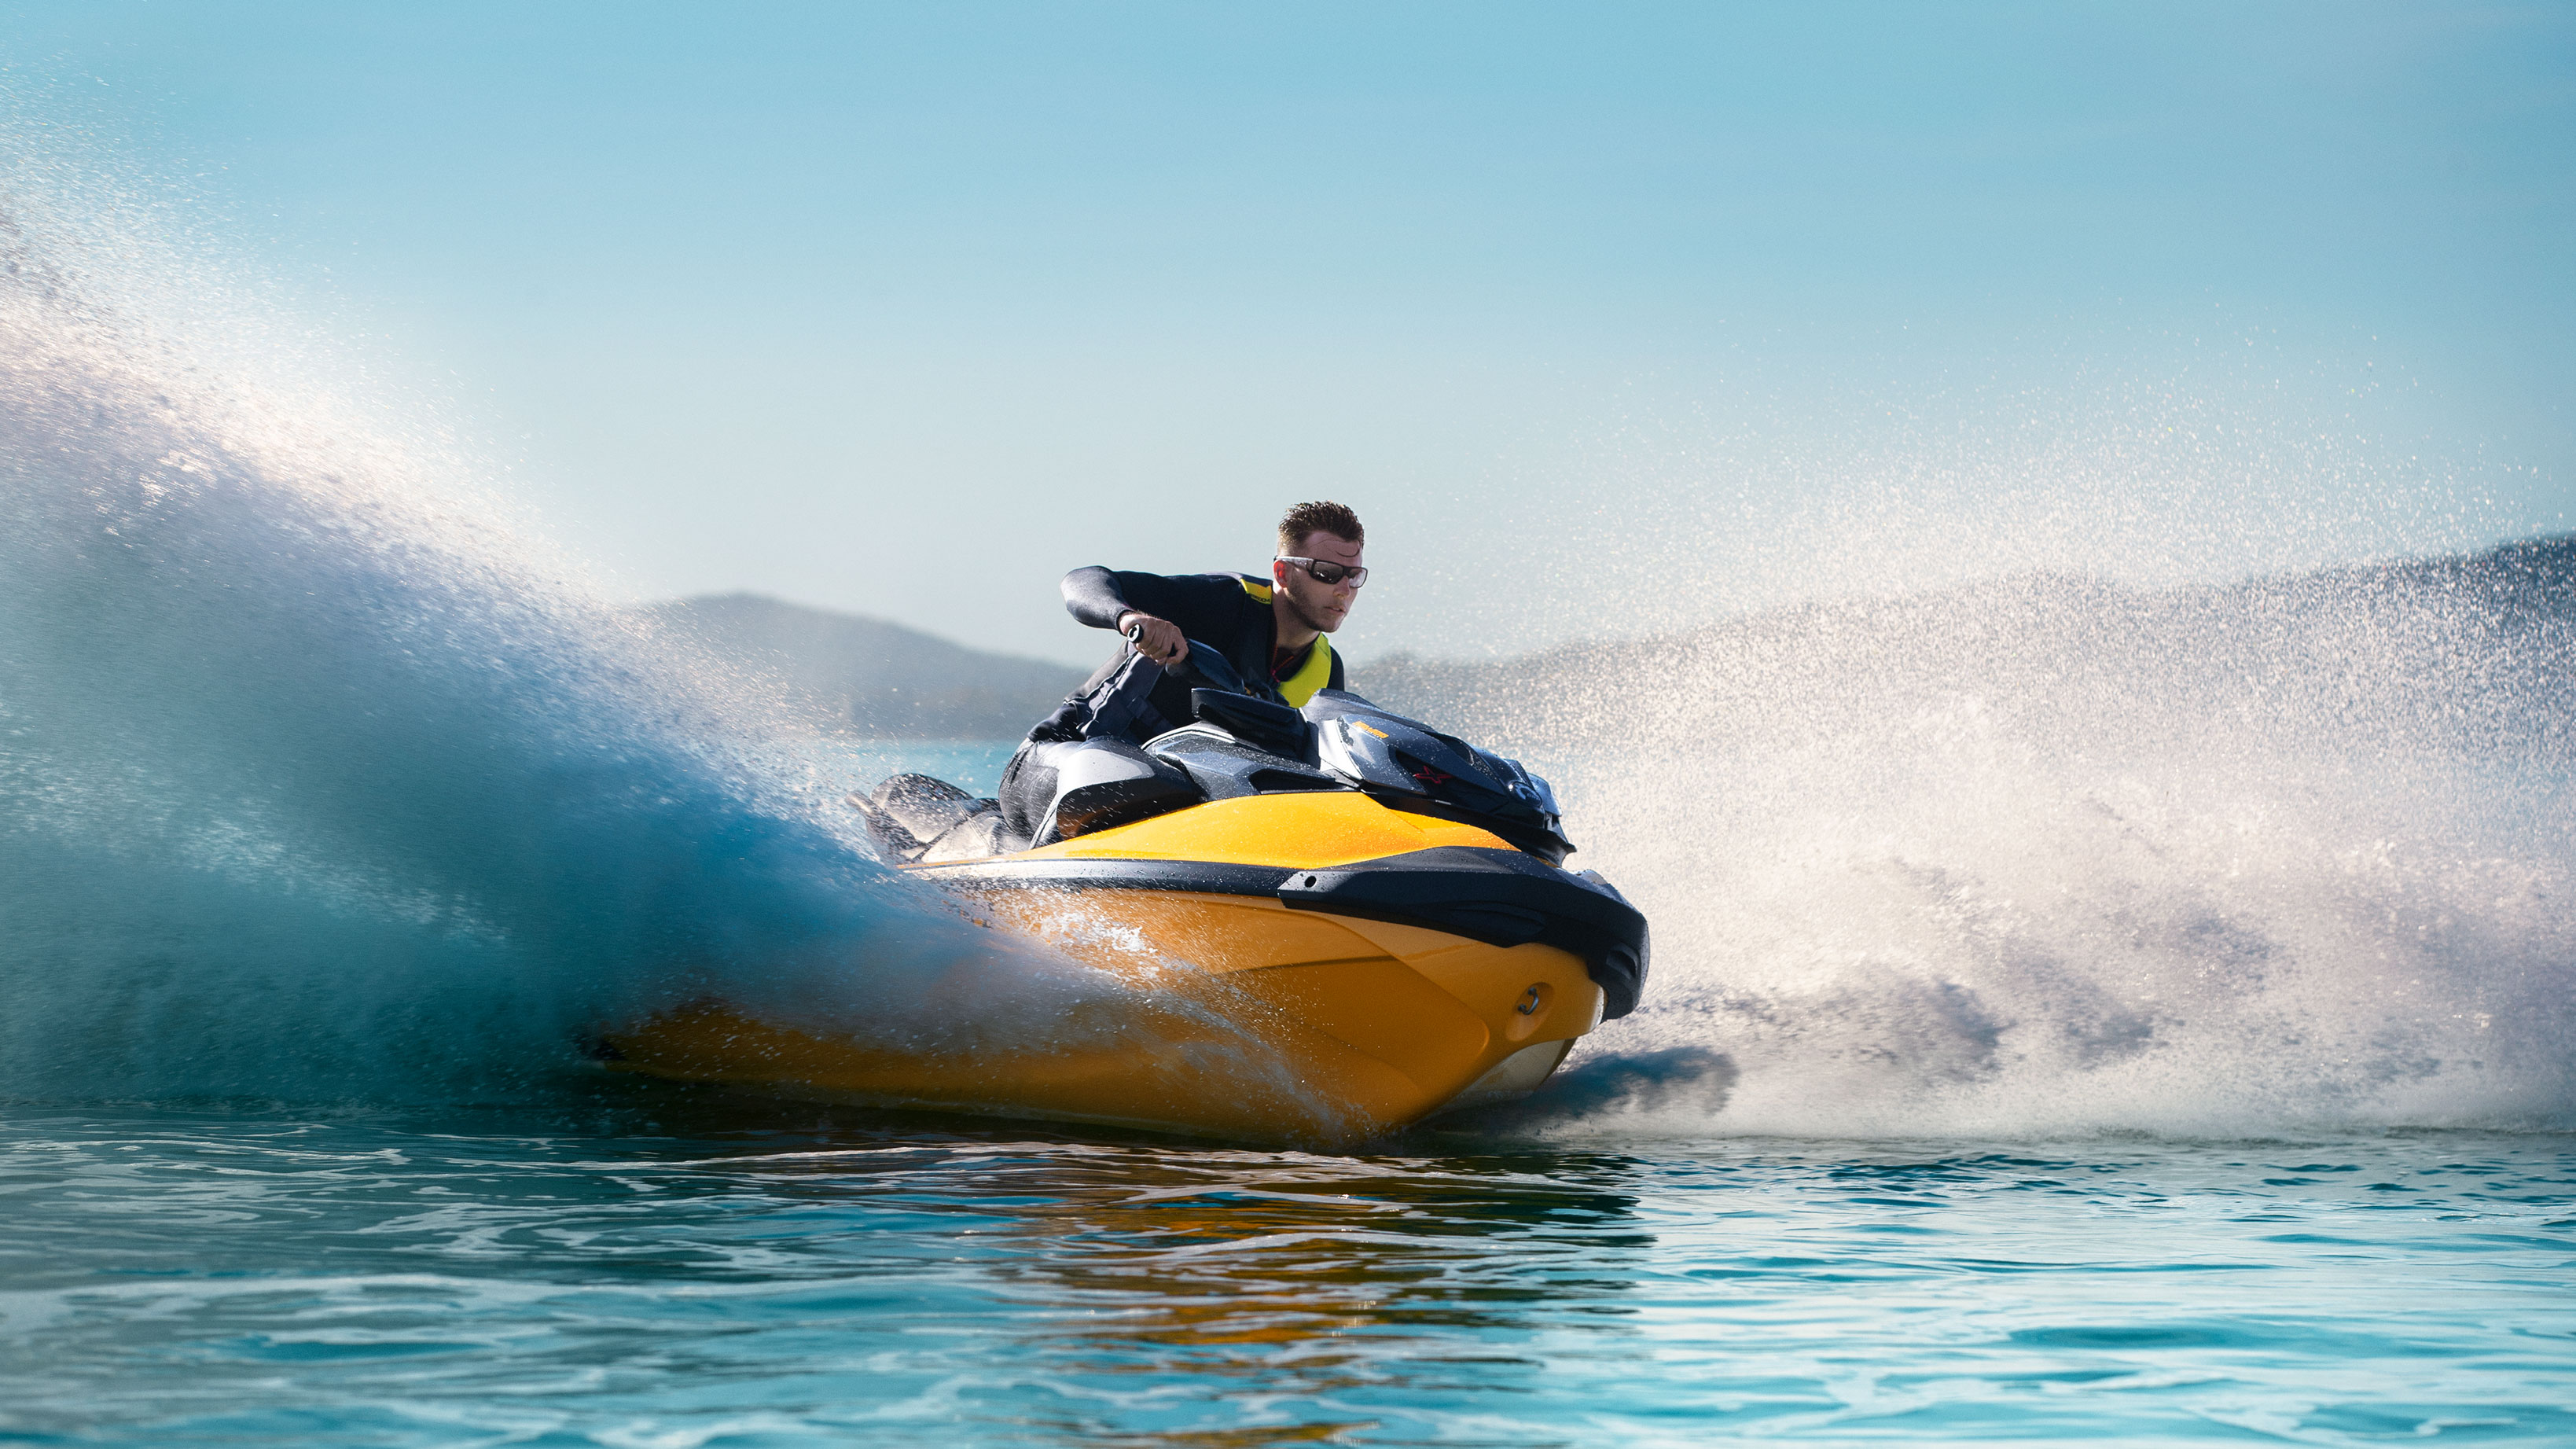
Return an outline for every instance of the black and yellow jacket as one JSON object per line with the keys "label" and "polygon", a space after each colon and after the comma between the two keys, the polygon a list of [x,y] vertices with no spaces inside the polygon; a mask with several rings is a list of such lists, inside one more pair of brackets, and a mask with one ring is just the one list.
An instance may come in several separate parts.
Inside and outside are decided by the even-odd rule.
{"label": "black and yellow jacket", "polygon": [[[1287,703],[1302,706],[1320,688],[1347,688],[1343,661],[1322,635],[1274,669],[1275,629],[1271,582],[1256,576],[1230,573],[1178,576],[1112,570],[1098,566],[1075,570],[1064,577],[1062,591],[1068,611],[1080,622],[1096,628],[1115,629],[1122,614],[1135,611],[1169,620],[1189,638],[1220,651],[1246,681],[1267,682]],[[1153,690],[1152,703],[1169,721],[1186,722],[1190,717],[1187,686],[1167,677]],[[1114,657],[1104,674],[1120,661]]]}

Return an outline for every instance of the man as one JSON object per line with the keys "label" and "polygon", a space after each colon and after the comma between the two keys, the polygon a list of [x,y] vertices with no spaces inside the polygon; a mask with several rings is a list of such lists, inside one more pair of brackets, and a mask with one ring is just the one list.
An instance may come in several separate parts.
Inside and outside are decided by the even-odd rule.
{"label": "man", "polygon": [[[1033,728],[1004,771],[998,790],[1004,849],[1023,849],[1040,833],[1057,790],[1061,752],[1076,741],[1124,740],[1131,747],[1191,720],[1190,685],[1166,670],[1187,660],[1193,640],[1224,656],[1245,683],[1300,707],[1320,689],[1346,687],[1343,664],[1324,637],[1342,624],[1368,574],[1361,561],[1364,533],[1355,512],[1338,503],[1310,502],[1290,508],[1279,524],[1269,583],[1243,574],[1167,576],[1090,567],[1066,575],[1062,587],[1068,610],[1085,624],[1118,631],[1132,641],[1057,710]],[[1138,789],[1191,789],[1179,770],[1136,754]]]}
{"label": "man", "polygon": [[1121,674],[1146,685],[1135,665],[1140,660],[1164,667],[1182,663],[1194,639],[1226,657],[1240,677],[1293,705],[1302,705],[1319,689],[1346,687],[1343,662],[1324,637],[1341,627],[1368,575],[1362,563],[1364,529],[1352,509],[1336,502],[1304,502],[1288,510],[1278,527],[1268,583],[1248,574],[1223,573],[1174,577],[1089,567],[1068,574],[1061,585],[1068,611],[1083,623],[1133,638],[1133,652],[1123,651],[1088,684],[1068,710],[1090,699],[1094,717],[1076,722],[1061,712],[1039,728],[1058,739],[1104,727],[1137,741],[1190,720],[1189,686],[1170,673],[1139,689],[1131,685],[1123,694],[1147,706],[1128,721],[1099,714],[1109,695],[1120,693]]}

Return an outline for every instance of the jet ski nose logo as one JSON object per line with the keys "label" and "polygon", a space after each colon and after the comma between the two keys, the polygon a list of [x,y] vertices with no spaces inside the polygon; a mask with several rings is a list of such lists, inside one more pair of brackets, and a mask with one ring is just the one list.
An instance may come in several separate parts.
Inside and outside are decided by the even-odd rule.
{"label": "jet ski nose logo", "polygon": [[1426,766],[1412,773],[1412,778],[1421,783],[1427,788],[1433,787],[1450,782],[1456,777]]}

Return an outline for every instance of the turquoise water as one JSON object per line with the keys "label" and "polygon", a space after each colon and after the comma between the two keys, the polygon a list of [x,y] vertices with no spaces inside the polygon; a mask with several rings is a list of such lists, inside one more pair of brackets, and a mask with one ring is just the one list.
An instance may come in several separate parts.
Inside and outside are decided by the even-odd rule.
{"label": "turquoise water", "polygon": [[953,1120],[873,1117],[623,1085],[579,1112],[394,1115],[11,1109],[1,1121],[0,1430],[11,1442],[156,1445],[265,1443],[689,1446],[831,1443],[1497,1444],[2066,1440],[2331,1444],[2576,1439],[2576,1138],[2429,1132],[2232,1143],[1673,1142],[1573,1150],[1468,1133],[1421,1133],[1380,1154],[1344,1156],[1213,1148]]}

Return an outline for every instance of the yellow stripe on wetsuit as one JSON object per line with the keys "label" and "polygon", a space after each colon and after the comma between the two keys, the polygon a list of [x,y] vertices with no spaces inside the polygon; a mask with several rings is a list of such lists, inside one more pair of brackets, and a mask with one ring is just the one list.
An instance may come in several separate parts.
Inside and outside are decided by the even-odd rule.
{"label": "yellow stripe on wetsuit", "polygon": [[[1308,652],[1306,662],[1287,679],[1274,682],[1274,686],[1290,706],[1301,707],[1329,682],[1332,665],[1332,653],[1327,637],[1318,634]],[[1272,602],[1273,585],[1248,577],[1238,576],[1247,595],[1266,606]]]}

